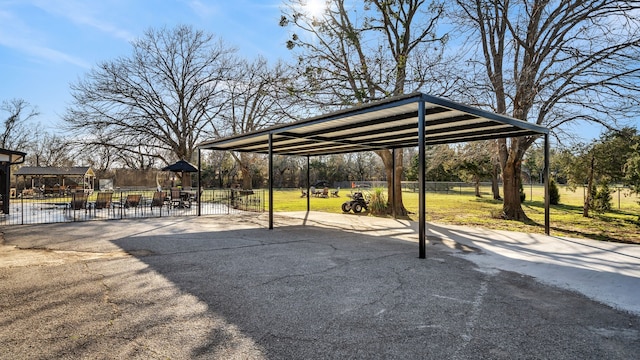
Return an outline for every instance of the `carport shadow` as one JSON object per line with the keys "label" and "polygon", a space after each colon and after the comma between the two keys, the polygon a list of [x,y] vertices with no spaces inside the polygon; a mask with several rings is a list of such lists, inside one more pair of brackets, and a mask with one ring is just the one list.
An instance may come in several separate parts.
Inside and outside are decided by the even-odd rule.
{"label": "carport shadow", "polygon": [[[417,259],[417,244],[396,239],[311,226],[292,225],[269,230],[263,228],[167,235],[139,235],[114,240],[117,246],[136,257],[184,292],[195,296],[230,329],[235,328],[253,342],[253,349],[259,349],[268,358],[314,358],[321,354],[330,354],[336,358],[362,353],[362,358],[379,358],[380,353],[400,351],[410,358],[429,338],[440,336],[437,328],[448,327],[456,334],[465,317],[461,316],[453,322],[445,316],[453,311],[463,315],[480,283],[483,275],[475,271],[470,262],[452,257],[434,248],[427,260]],[[220,328],[210,334],[207,341],[193,350],[192,357],[220,356],[219,349],[229,347],[236,336]],[[421,337],[408,340],[401,337],[417,325],[429,330]],[[434,299],[456,299],[424,306],[425,296]],[[380,344],[380,336],[387,335],[395,340]],[[441,355],[445,356],[451,345],[442,344]],[[443,274],[442,268],[449,265],[456,270]],[[450,287],[451,282],[459,283],[465,291]]]}
{"label": "carport shadow", "polygon": [[[206,217],[185,220],[161,219],[27,227],[9,231],[9,244],[28,249],[33,248],[103,254],[97,259],[71,255],[60,265],[28,266],[14,269],[0,268],[4,310],[0,315],[0,344],[8,347],[13,358],[64,358],[103,357],[116,358],[266,358],[270,359],[313,358],[526,358],[632,358],[640,352],[638,319],[559,288],[541,285],[527,276],[505,271],[484,271],[499,262],[508,263],[509,257],[494,249],[530,252],[532,256],[545,254],[535,247],[538,236],[524,237],[518,245],[503,241],[500,233],[428,224],[430,234],[426,259],[418,259],[416,223],[356,216],[341,222],[326,214],[314,214],[306,219],[277,216],[278,227],[269,231],[260,216]],[[555,277],[574,270],[570,255],[562,254],[552,268]],[[601,272],[595,269],[578,269],[598,285]],[[525,268],[538,264],[515,259],[513,263]],[[477,259],[490,259],[492,263],[481,263]]]}
{"label": "carport shadow", "polygon": [[[289,225],[269,230],[263,228],[181,233],[176,230],[167,235],[143,234],[118,239],[113,242],[179,288],[181,293],[191,294],[204,304],[219,326],[211,330],[205,340],[192,349],[190,357],[219,357],[223,354],[250,358],[259,355],[268,358],[315,358],[329,353],[331,358],[413,358],[424,351],[424,344],[429,344],[429,358],[446,358],[454,354],[472,356],[479,351],[470,346],[469,338],[489,336],[474,331],[481,312],[495,313],[485,303],[495,296],[486,294],[494,275],[479,272],[473,264],[444,246],[437,238],[430,238],[427,260],[417,259],[417,246],[415,242],[377,235],[370,229],[365,232],[351,231],[332,227]],[[547,317],[553,320],[557,315],[536,315],[528,304],[541,299],[532,298],[523,303],[520,298],[510,306],[524,306],[525,310],[513,310],[521,316]],[[542,341],[538,339],[500,336],[500,346],[517,348],[524,343]],[[479,253],[473,244],[461,242],[456,246],[460,253]],[[461,234],[429,225],[437,233],[459,239]],[[556,332],[549,332],[546,343],[562,344]],[[558,290],[537,289],[538,296],[556,299],[558,295],[544,295]],[[398,232],[402,233],[413,224],[398,223]],[[501,302],[509,301],[510,294],[499,296]],[[570,319],[561,319],[557,325],[564,326]],[[593,350],[584,349],[585,356]],[[566,350],[558,346],[558,353]]]}

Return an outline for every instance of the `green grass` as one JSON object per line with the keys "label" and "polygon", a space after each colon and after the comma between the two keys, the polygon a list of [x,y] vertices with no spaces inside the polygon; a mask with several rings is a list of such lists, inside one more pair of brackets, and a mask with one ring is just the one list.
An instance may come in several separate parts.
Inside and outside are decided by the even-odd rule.
{"label": "green grass", "polygon": [[[538,233],[544,233],[544,188],[540,186],[528,186],[524,188],[527,198],[523,204],[523,209],[531,221],[527,223],[498,219],[494,214],[499,214],[502,208],[502,202],[493,200],[488,188],[481,188],[482,198],[476,198],[471,191],[455,190],[448,193],[426,193],[427,221],[449,224],[476,226],[494,229]],[[582,217],[583,189],[573,192],[561,187],[560,192],[561,197],[559,205],[550,207],[550,221],[551,235],[589,238],[604,241],[610,241],[640,244],[640,211],[639,198],[634,194],[620,192],[619,203],[617,191],[613,193],[612,211],[600,215],[591,213],[589,218]],[[306,211],[307,198],[300,198],[300,190],[276,190],[274,194],[274,211]],[[341,191],[340,198],[310,198],[310,210],[341,214],[341,205],[346,199],[349,192]],[[410,213],[409,218],[417,221],[418,197],[417,192],[403,192],[404,205]]]}

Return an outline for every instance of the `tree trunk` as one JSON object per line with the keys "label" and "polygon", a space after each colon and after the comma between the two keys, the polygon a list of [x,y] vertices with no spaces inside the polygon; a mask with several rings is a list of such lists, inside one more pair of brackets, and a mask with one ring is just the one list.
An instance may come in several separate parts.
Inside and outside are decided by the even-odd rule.
{"label": "tree trunk", "polygon": [[480,179],[479,177],[475,177],[474,179],[475,191],[475,195],[476,197],[480,198],[482,197],[480,193]]}
{"label": "tree trunk", "polygon": [[250,170],[247,166],[241,165],[242,181],[242,189],[252,189],[252,180]]}
{"label": "tree trunk", "polygon": [[249,164],[250,162],[248,158],[248,154],[243,153],[241,154],[240,155],[240,159],[239,163],[242,176],[242,188],[245,189],[252,189],[252,180],[251,173],[249,168]]}
{"label": "tree trunk", "polygon": [[589,217],[589,213],[590,207],[592,200],[592,194],[594,175],[595,155],[591,155],[590,165],[588,170],[587,189],[587,193],[584,200],[583,211],[583,217]]}
{"label": "tree trunk", "polygon": [[402,196],[402,187],[403,163],[403,150],[399,148],[396,152],[396,158],[395,165],[396,163],[395,176],[395,186],[393,200],[393,204],[395,211],[395,216],[407,216],[408,212],[404,206]]}
{"label": "tree trunk", "polygon": [[502,200],[500,193],[498,177],[499,173],[499,165],[494,163],[493,167],[491,180],[492,184],[492,189],[493,199],[496,200]]}
{"label": "tree trunk", "polygon": [[508,161],[503,168],[503,191],[504,195],[503,214],[504,218],[510,220],[526,221],[529,220],[522,208],[521,204],[520,195],[521,169],[518,162]]}
{"label": "tree trunk", "polygon": [[408,213],[403,204],[402,195],[402,189],[401,185],[403,166],[402,167],[403,155],[403,150],[396,150],[396,157],[395,188],[393,188],[393,161],[392,152],[389,150],[381,150],[376,152],[381,158],[385,167],[385,172],[387,180],[387,192],[388,196],[387,209],[387,213],[393,214],[395,209],[396,216],[406,216]]}
{"label": "tree trunk", "polygon": [[520,192],[521,178],[521,166],[523,155],[526,150],[531,144],[532,138],[520,137],[521,138],[497,139],[499,159],[502,170],[503,182],[503,193],[504,197],[503,208],[503,217],[508,220],[527,221],[529,220],[521,206]]}
{"label": "tree trunk", "polygon": [[191,188],[192,186],[192,177],[191,173],[182,173],[181,180],[181,186],[184,188]]}

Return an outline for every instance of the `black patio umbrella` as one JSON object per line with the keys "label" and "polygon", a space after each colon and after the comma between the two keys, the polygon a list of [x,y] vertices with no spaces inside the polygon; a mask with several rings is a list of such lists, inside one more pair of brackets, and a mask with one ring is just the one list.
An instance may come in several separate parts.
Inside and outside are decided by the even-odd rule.
{"label": "black patio umbrella", "polygon": [[[192,164],[184,160],[180,160],[175,163],[167,166],[161,169],[163,171],[169,171],[177,173],[181,173],[180,177],[184,179],[184,173],[187,173],[198,172],[198,168]],[[173,179],[172,181],[172,187],[173,185]],[[189,181],[190,183],[190,178]]]}
{"label": "black patio umbrella", "polygon": [[198,172],[198,171],[197,167],[196,167],[190,163],[184,160],[179,160],[179,161],[173,164],[167,166],[161,169],[162,171],[181,172],[179,173],[190,172]]}

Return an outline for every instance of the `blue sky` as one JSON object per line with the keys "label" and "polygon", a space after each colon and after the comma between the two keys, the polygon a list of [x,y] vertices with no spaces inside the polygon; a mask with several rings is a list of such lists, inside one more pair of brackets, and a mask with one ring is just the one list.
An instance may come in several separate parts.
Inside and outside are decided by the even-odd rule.
{"label": "blue sky", "polygon": [[99,62],[130,54],[130,41],[141,36],[148,28],[185,24],[211,32],[239,50],[240,55],[251,58],[259,54],[273,60],[290,56],[285,46],[287,30],[278,26],[281,0],[50,0],[0,0],[0,101],[16,98],[24,99],[38,108],[41,114],[37,120],[47,130],[54,130],[70,101],[69,84],[80,78]]}
{"label": "blue sky", "polygon": [[[250,59],[260,54],[273,61],[280,58],[288,61],[291,55],[285,46],[288,34],[287,29],[279,27],[281,0],[0,0],[0,101],[16,98],[23,99],[38,108],[41,114],[37,119],[41,127],[51,132],[59,128],[60,120],[71,101],[69,84],[81,78],[97,63],[129,55],[131,50],[130,41],[141,36],[146,29],[186,24],[212,33],[238,49],[239,54]],[[580,134],[587,138],[599,136],[601,128],[587,124],[580,124]],[[310,0],[312,4],[320,1]]]}

